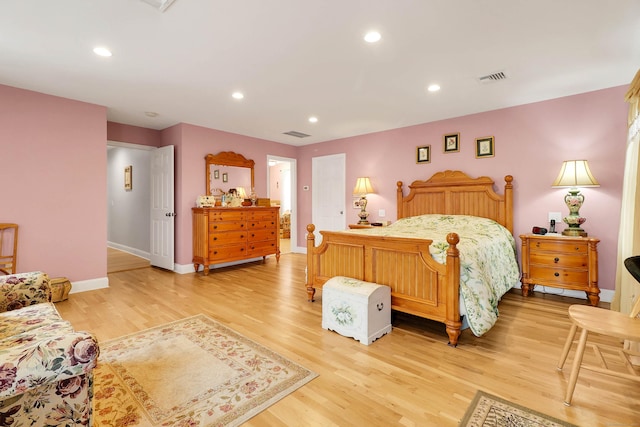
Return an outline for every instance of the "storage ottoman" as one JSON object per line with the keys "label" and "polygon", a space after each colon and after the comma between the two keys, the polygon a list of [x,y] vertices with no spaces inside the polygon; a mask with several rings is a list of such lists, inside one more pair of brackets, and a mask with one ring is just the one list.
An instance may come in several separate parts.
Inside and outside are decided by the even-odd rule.
{"label": "storage ottoman", "polygon": [[368,345],[385,334],[391,332],[391,296],[390,287],[341,276],[337,276],[328,280],[322,287],[322,328],[334,331],[346,337],[351,337],[359,341],[363,344]]}

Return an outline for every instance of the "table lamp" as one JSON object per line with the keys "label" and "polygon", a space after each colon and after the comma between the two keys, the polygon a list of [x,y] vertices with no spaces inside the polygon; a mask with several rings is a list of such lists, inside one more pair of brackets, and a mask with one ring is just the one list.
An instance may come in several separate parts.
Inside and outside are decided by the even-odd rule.
{"label": "table lamp", "polygon": [[374,191],[369,178],[367,177],[358,177],[355,187],[353,191],[353,195],[360,196],[360,199],[358,203],[361,209],[358,215],[360,219],[358,224],[367,225],[369,224],[367,218],[369,214],[366,211],[367,202],[366,195],[369,194],[374,193]]}
{"label": "table lamp", "polygon": [[586,237],[587,233],[580,227],[587,219],[580,216],[579,211],[584,201],[584,197],[577,187],[599,187],[599,184],[592,174],[586,160],[571,160],[563,162],[559,175],[553,183],[551,188],[557,188],[570,187],[568,194],[564,198],[565,202],[569,210],[569,215],[562,219],[569,226],[561,234],[571,236],[581,236]]}

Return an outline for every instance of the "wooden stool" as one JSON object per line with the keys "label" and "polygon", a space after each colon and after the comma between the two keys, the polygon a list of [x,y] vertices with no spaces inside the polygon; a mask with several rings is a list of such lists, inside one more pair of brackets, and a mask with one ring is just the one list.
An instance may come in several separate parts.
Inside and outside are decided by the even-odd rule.
{"label": "wooden stool", "polygon": [[17,256],[18,234],[18,225],[13,223],[0,223],[0,273],[8,275],[17,273]]}

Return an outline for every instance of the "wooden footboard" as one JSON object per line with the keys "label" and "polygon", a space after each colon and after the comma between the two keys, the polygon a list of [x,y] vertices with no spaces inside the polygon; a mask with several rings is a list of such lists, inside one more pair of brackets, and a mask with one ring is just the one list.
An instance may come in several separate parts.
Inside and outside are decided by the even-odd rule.
{"label": "wooden footboard", "polygon": [[313,301],[316,289],[321,287],[326,281],[335,276],[345,276],[391,287],[392,309],[444,323],[449,337],[449,345],[456,346],[461,330],[459,303],[460,266],[457,245],[459,241],[458,235],[452,232],[446,237],[450,246],[447,252],[447,261],[445,265],[437,263],[428,252],[432,240],[365,235],[345,232],[320,231],[323,240],[319,246],[315,245],[314,225],[307,225],[307,275],[306,284],[309,301]]}

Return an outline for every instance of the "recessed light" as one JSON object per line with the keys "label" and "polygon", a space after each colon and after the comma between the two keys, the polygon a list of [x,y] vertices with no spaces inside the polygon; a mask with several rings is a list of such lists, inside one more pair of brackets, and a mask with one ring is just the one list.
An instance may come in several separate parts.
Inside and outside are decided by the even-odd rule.
{"label": "recessed light", "polygon": [[239,92],[234,92],[232,95],[233,98],[239,100],[244,98],[244,97],[243,93]]}
{"label": "recessed light", "polygon": [[428,86],[427,90],[430,92],[436,92],[440,90],[441,89],[439,85],[437,84],[432,84]]}
{"label": "recessed light", "polygon": [[370,43],[374,43],[379,41],[381,39],[381,35],[379,32],[375,31],[370,31],[364,36],[364,40]]}
{"label": "recessed light", "polygon": [[99,56],[108,57],[112,56],[112,52],[108,49],[104,47],[97,47],[93,49],[93,52]]}
{"label": "recessed light", "polygon": [[318,118],[314,116],[310,116],[312,117],[309,117],[308,121],[311,123],[316,123],[318,122]]}

